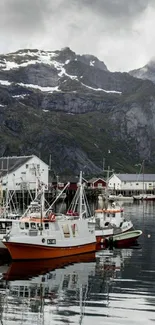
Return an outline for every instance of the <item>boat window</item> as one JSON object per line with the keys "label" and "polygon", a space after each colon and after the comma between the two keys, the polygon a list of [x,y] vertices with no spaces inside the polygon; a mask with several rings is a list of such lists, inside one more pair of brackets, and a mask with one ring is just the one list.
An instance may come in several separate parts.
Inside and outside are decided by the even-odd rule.
{"label": "boat window", "polygon": [[10,222],[6,222],[6,226],[7,228],[11,228],[12,224],[11,220]]}
{"label": "boat window", "polygon": [[20,228],[23,229],[24,229],[24,222],[20,222],[19,225]]}
{"label": "boat window", "polygon": [[45,229],[49,229],[49,223],[45,223],[44,225]]}
{"label": "boat window", "polygon": [[113,219],[115,217],[115,213],[113,213],[112,215]]}
{"label": "boat window", "polygon": [[78,233],[78,231],[77,224],[72,224],[71,226],[73,237],[75,237]]}
{"label": "boat window", "polygon": [[36,229],[36,223],[31,223],[31,229]]}
{"label": "boat window", "polygon": [[6,227],[5,223],[3,222],[1,223],[0,224],[0,229],[5,229]]}
{"label": "boat window", "polygon": [[29,229],[29,223],[27,222],[25,222],[25,229]]}
{"label": "boat window", "polygon": [[70,233],[68,224],[63,224],[62,227],[64,235],[65,238],[69,238],[70,237]]}
{"label": "boat window", "polygon": [[110,217],[110,214],[108,212],[107,217]]}
{"label": "boat window", "polygon": [[41,225],[40,223],[37,223],[37,228],[39,229]]}

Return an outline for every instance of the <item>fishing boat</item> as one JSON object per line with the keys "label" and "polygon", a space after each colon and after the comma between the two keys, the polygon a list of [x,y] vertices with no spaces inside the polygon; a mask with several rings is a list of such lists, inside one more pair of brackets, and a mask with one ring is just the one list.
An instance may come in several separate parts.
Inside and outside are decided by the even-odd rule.
{"label": "fishing boat", "polygon": [[112,235],[114,236],[107,238],[109,239],[104,239],[103,242],[104,243],[106,247],[116,247],[118,248],[127,247],[136,243],[138,238],[142,235],[142,231],[140,230],[131,230],[133,231],[128,231],[128,232],[116,235]]}
{"label": "fishing boat", "polygon": [[96,208],[94,217],[92,217],[89,221],[95,223],[95,232],[97,244],[101,244],[102,243],[104,238],[107,238],[113,236],[117,234],[121,234],[132,230],[133,228],[133,224],[131,220],[129,220],[125,219],[124,215],[124,211],[122,207],[117,203],[116,202],[112,202],[112,203],[108,202],[107,205],[105,202],[105,207],[101,209],[97,209]]}
{"label": "fishing boat", "polygon": [[[32,200],[23,214],[18,214],[16,210],[15,209],[13,213],[9,208],[11,205],[11,201],[12,197],[8,200],[8,204],[1,208],[0,223],[0,254],[7,254],[7,248],[2,241],[4,236],[10,231],[14,223],[17,223],[19,219],[21,223],[22,222],[26,222],[29,221],[36,222],[39,224],[41,221],[41,209],[42,211],[42,221],[52,220],[52,221],[56,218],[56,214],[52,213],[53,206],[58,198],[62,195],[64,190],[68,187],[69,183],[67,183],[63,190],[59,193],[57,197],[48,208],[49,209],[45,209],[45,204],[48,204],[45,200],[44,193],[44,186],[41,187],[36,189],[35,198],[33,199]],[[42,209],[41,206],[41,196],[43,196],[42,205]],[[64,215],[59,213],[59,218]]]}
{"label": "fishing boat", "polygon": [[79,218],[75,218],[68,216],[66,219],[66,216],[59,218],[52,218],[51,214],[48,216],[49,208],[46,212],[43,218],[43,209],[44,193],[42,190],[41,207],[41,215],[40,222],[33,221],[32,219],[22,220],[13,224],[12,229],[8,233],[3,239],[3,243],[7,248],[13,260],[23,260],[46,259],[55,258],[74,255],[85,253],[92,252],[96,250],[96,244],[95,229],[89,224],[88,219],[84,219],[82,213],[82,173],[80,173],[80,179],[79,183],[80,193],[80,203]]}
{"label": "fishing boat", "polygon": [[101,244],[104,238],[107,237],[112,236],[116,234],[123,233],[129,231],[133,229],[133,224],[131,220],[126,220],[124,216],[124,209],[120,206],[118,202],[110,202],[107,200],[108,196],[108,189],[103,197],[102,195],[102,208],[97,209],[94,211],[94,215],[92,215],[88,202],[85,191],[84,186],[77,189],[77,190],[70,207],[65,215],[67,216],[79,219],[79,202],[81,207],[81,212],[82,218],[88,219],[89,226],[95,229],[95,233],[97,244]]}

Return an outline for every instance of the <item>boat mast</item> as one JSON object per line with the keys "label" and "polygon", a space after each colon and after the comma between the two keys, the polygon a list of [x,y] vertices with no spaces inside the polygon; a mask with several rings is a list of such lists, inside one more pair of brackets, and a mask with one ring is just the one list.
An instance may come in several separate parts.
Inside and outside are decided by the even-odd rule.
{"label": "boat mast", "polygon": [[80,171],[79,188],[80,186],[79,200],[79,214],[81,220],[82,218],[82,199],[83,189],[82,185],[83,187],[82,182],[82,171]]}
{"label": "boat mast", "polygon": [[7,174],[6,179],[7,177],[6,183],[6,187],[7,185],[6,190],[6,199],[5,206],[6,204],[5,213],[5,217],[9,216],[8,215],[8,211],[9,197],[8,181],[8,175],[9,161],[9,157],[7,157]]}
{"label": "boat mast", "polygon": [[43,217],[45,206],[44,208],[45,200],[44,185],[42,185],[41,198],[41,234],[42,236],[43,222]]}
{"label": "boat mast", "polygon": [[143,195],[144,193],[144,159],[142,163],[142,167],[143,179]]}

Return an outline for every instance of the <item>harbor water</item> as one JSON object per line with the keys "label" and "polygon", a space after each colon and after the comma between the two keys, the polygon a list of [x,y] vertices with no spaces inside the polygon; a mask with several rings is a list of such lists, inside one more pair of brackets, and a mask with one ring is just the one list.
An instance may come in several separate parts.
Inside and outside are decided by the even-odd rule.
{"label": "harbor water", "polygon": [[64,259],[42,262],[35,261],[29,262],[16,262],[4,261],[1,257],[0,274],[0,322],[4,325],[24,324],[43,325],[81,324],[85,325],[104,324],[111,325],[115,324],[122,325],[134,325],[143,324],[152,325],[155,321],[155,214],[155,204],[151,202],[131,203],[123,203],[125,215],[131,219],[134,225],[135,229],[141,229],[143,234],[138,241],[138,245],[123,249],[101,250],[94,254],[94,253],[68,259]]}

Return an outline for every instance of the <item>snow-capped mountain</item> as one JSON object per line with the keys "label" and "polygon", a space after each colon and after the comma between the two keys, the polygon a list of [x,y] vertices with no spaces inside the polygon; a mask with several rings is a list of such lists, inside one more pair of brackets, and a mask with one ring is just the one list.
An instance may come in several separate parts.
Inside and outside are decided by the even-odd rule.
{"label": "snow-capped mountain", "polygon": [[[0,84],[8,86],[14,85],[29,89],[37,89],[41,91],[50,93],[57,92],[66,91],[68,90],[75,91],[80,88],[82,90],[102,91],[108,93],[120,93],[119,91],[103,89],[99,77],[94,84],[93,78],[96,74],[96,70],[107,72],[107,68],[104,63],[100,61],[95,57],[91,55],[77,55],[68,48],[66,48],[60,51],[50,51],[28,50],[21,50],[14,53],[8,53],[10,54],[0,56]],[[13,96],[24,96],[27,94],[24,93],[15,95]],[[92,74],[92,78],[87,78],[90,73]]]}
{"label": "snow-capped mountain", "polygon": [[126,73],[111,73],[107,68],[105,64],[97,58],[91,55],[78,55],[67,47],[59,51],[20,50],[14,53],[10,53],[6,55],[0,55],[0,84],[3,86],[8,86],[13,87],[14,90],[12,96],[15,98],[24,97],[29,95],[31,91],[38,90],[51,94],[54,92],[72,92],[97,93],[117,94],[119,95],[123,92],[128,92],[131,88],[134,89],[134,83],[130,76]]}
{"label": "snow-capped mountain", "polygon": [[153,81],[151,82],[155,83],[155,58],[153,59],[147,64],[143,67],[138,69],[133,70],[129,72],[131,76],[132,75],[134,77],[142,79],[147,80],[147,79]]}
{"label": "snow-capped mountain", "polygon": [[[133,171],[134,163],[147,159],[149,167],[154,166],[155,146],[153,140],[155,136],[155,86],[151,81],[135,78],[128,73],[110,72],[104,62],[89,54],[79,55],[67,47],[59,51],[23,50],[0,56],[0,155],[36,154],[48,162],[49,155],[52,155],[52,165],[56,173],[70,173],[79,174],[79,169],[91,174],[102,172],[103,157],[107,158],[105,163],[118,171]],[[106,154],[110,148],[110,155]]]}

